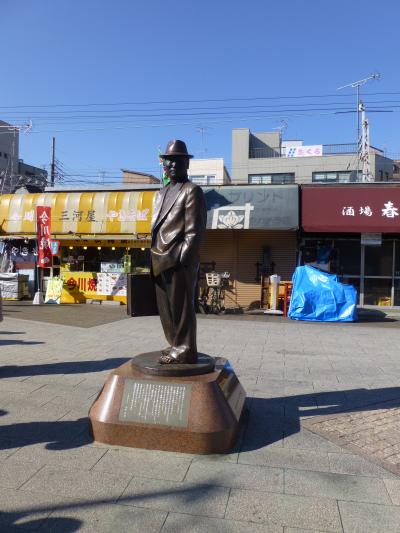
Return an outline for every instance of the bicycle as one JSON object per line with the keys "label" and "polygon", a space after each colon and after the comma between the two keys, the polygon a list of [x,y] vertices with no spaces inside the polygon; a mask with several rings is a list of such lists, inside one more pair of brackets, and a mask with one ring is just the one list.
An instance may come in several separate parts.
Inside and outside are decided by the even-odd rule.
{"label": "bicycle", "polygon": [[206,279],[208,290],[208,296],[210,300],[208,307],[208,312],[218,314],[225,312],[225,289],[228,283],[230,276],[229,272],[220,273],[214,272],[206,273]]}

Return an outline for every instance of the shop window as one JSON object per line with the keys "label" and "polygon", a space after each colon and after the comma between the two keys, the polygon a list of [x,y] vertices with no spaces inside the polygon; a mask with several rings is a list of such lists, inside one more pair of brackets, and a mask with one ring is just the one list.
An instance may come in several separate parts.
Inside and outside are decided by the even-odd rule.
{"label": "shop window", "polygon": [[391,300],[392,279],[372,278],[365,278],[364,283],[364,304],[369,305],[388,306],[392,305]]}
{"label": "shop window", "polygon": [[394,275],[400,277],[400,241],[395,241],[395,260]]}
{"label": "shop window", "polygon": [[189,176],[189,180],[201,186],[214,185],[218,184],[221,181],[217,179],[216,175],[191,175],[193,176]]}
{"label": "shop window", "polygon": [[333,183],[337,182],[342,183],[347,183],[351,181],[351,172],[345,171],[331,171],[327,172],[312,172],[312,181],[318,183]]}
{"label": "shop window", "polygon": [[357,292],[357,301],[356,299],[357,306],[360,302],[360,277],[354,277],[343,275],[344,276],[339,276],[339,281],[342,283],[354,286]]}
{"label": "shop window", "polygon": [[295,174],[293,173],[283,173],[281,174],[272,174],[271,177],[271,183],[274,184],[293,184],[295,181]]}
{"label": "shop window", "polygon": [[393,241],[383,241],[381,246],[365,246],[365,276],[392,276],[393,252]]}
{"label": "shop window", "polygon": [[361,245],[359,240],[353,240],[329,239],[323,240],[307,239],[301,249],[302,253],[302,263],[319,268],[326,271],[340,275],[356,276],[360,276],[361,252]]}
{"label": "shop window", "polygon": [[335,240],[334,246],[335,252],[335,263],[333,266],[333,271],[338,274],[356,275],[360,275],[361,255],[361,246],[360,241],[350,240]]}
{"label": "shop window", "polygon": [[295,173],[271,173],[267,174],[250,174],[248,177],[248,183],[251,184],[291,184],[295,182]]}
{"label": "shop window", "polygon": [[393,305],[396,306],[400,306],[400,279],[395,279],[394,284],[394,298]]}

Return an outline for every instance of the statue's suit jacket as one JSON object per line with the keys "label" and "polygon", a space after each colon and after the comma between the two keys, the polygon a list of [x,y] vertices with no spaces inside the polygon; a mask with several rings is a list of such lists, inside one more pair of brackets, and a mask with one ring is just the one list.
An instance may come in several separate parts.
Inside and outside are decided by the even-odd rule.
{"label": "statue's suit jacket", "polygon": [[197,185],[189,181],[174,184],[173,190],[167,195],[168,187],[161,189],[155,197],[153,208],[152,227],[152,239],[151,254],[153,275],[157,276],[164,271],[178,265],[197,265],[199,261],[199,248],[202,236],[205,230],[207,213],[204,195],[202,189]]}

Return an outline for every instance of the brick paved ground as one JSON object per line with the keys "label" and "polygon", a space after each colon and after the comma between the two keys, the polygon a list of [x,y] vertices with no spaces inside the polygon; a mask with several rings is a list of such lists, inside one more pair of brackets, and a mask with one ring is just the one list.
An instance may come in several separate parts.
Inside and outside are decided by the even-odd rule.
{"label": "brick paved ground", "polygon": [[397,474],[400,475],[400,409],[398,399],[397,401],[374,404],[364,407],[358,412],[352,411],[348,413],[333,414],[322,420],[316,417],[305,423],[305,427],[321,435],[354,452],[359,454]]}
{"label": "brick paved ground", "polygon": [[[327,415],[335,414],[335,432],[366,426],[366,416],[396,416],[400,407],[398,327],[380,327],[374,324],[352,325],[294,323],[285,321],[199,320],[199,348],[204,352],[229,357],[249,395],[248,410],[239,444],[230,454],[210,457],[111,447],[91,442],[88,434],[87,411],[110,370],[138,352],[152,350],[164,345],[157,317],[126,319],[87,328],[17,319],[10,313],[0,327],[0,531],[95,532],[260,532],[300,533],[305,531],[334,532],[400,532],[400,477],[307,428],[310,421],[328,422]],[[399,444],[395,432],[382,423],[386,441],[394,446]],[[391,400],[390,410],[385,412],[366,406]]]}

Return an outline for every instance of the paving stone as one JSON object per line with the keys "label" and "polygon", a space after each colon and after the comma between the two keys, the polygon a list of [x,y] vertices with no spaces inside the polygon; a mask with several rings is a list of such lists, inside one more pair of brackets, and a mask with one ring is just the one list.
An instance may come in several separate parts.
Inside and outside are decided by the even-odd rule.
{"label": "paving stone", "polygon": [[124,533],[130,531],[134,532],[159,533],[168,513],[154,510],[143,509],[121,505],[113,504],[104,504],[100,506],[96,505],[80,508],[78,506],[63,510],[59,510],[52,512],[49,518],[45,522],[39,532],[56,533],[70,533],[71,529],[67,520],[72,518],[79,522],[79,533]]}
{"label": "paving stone", "polygon": [[225,518],[259,523],[308,528],[333,532],[341,532],[342,528],[338,508],[335,501],[318,498],[313,498],[252,491],[232,489]]}
{"label": "paving stone", "polygon": [[[8,458],[13,454],[21,448],[14,443],[16,442],[12,440],[2,439],[0,441],[0,461],[2,461]],[[1,430],[0,428],[0,432],[1,434]]]}
{"label": "paving stone", "polygon": [[174,513],[170,513],[160,533],[283,533],[283,527],[276,525],[261,525],[245,522],[187,515]]}
{"label": "paving stone", "polygon": [[385,479],[384,482],[390,497],[393,504],[398,505],[400,506],[400,479],[398,478],[396,479]]}
{"label": "paving stone", "polygon": [[58,465],[64,467],[70,466],[74,469],[90,470],[101,458],[108,450],[86,446],[74,447],[68,441],[64,443],[65,449],[48,449],[43,443],[21,448],[8,459],[9,464],[10,462],[18,463],[19,461],[37,463],[42,466],[49,465]]}
{"label": "paving stone", "polygon": [[[334,442],[339,443],[352,453],[357,453],[397,474],[400,474],[400,407],[398,407],[400,400],[396,398],[384,403],[369,404],[367,409],[359,408],[345,412],[305,421],[304,425],[320,435],[325,436]],[[400,389],[394,387],[387,395],[400,395]]]}
{"label": "paving stone", "polygon": [[54,509],[59,508],[63,509],[67,506],[70,506],[73,501],[72,499],[61,497],[55,494],[44,494],[38,491],[33,494],[17,490],[0,488],[0,499],[1,503],[0,522],[0,531],[6,533],[11,532],[37,530]]}
{"label": "paving stone", "polygon": [[310,529],[288,528],[284,528],[284,533],[327,533],[325,532],[320,530]]}
{"label": "paving stone", "polygon": [[[193,455],[192,462],[222,462],[237,463],[238,461],[239,452],[229,452],[225,454],[196,455]],[[240,449],[240,436],[234,449]]]}
{"label": "paving stone", "polygon": [[80,470],[69,468],[57,468],[54,466],[46,466],[40,470],[26,483],[22,486],[21,490],[31,492],[39,491],[53,493],[68,497],[72,495],[78,498],[96,500],[94,499],[105,498],[111,502],[119,497],[128,483],[132,476],[128,474],[119,473],[115,475],[105,472],[97,472]]}
{"label": "paving stone", "polygon": [[102,471],[116,474],[118,472],[131,474],[133,476],[148,477],[156,479],[162,479],[174,481],[182,481],[191,463],[191,458],[176,457],[172,454],[155,451],[132,449],[127,449],[123,450],[108,450],[101,458],[94,467],[93,471],[100,472]]}
{"label": "paving stone", "polygon": [[175,512],[221,518],[224,516],[229,494],[228,488],[209,485],[201,483],[175,482],[160,480],[134,477],[131,481],[118,501],[121,504],[161,510]]}
{"label": "paving stone", "polygon": [[298,430],[295,426],[292,431],[290,428],[285,430],[283,445],[286,448],[296,448],[306,450],[341,452],[341,448],[327,439],[315,434],[305,429]]}
{"label": "paving stone", "polygon": [[191,465],[184,480],[194,483],[210,484],[228,487],[243,488],[275,492],[283,492],[283,470],[278,468],[258,467],[250,465],[223,463],[210,463],[196,462]]}
{"label": "paving stone", "polygon": [[381,479],[351,475],[322,472],[315,472],[296,470],[285,470],[285,493],[307,496],[311,496],[354,501],[386,504],[390,503],[384,483]]}
{"label": "paving stone", "polygon": [[338,503],[342,520],[344,533],[398,533],[400,530],[400,508],[395,506],[380,505],[372,504],[349,502],[340,502]]}
{"label": "paving stone", "polygon": [[240,453],[238,462],[242,464],[264,465],[274,467],[298,468],[304,470],[329,471],[329,462],[327,453],[285,448],[273,448],[266,447],[261,449],[247,452]]}
{"label": "paving stone", "polygon": [[360,456],[348,453],[333,453],[329,452],[328,454],[329,458],[330,470],[335,473],[349,474],[387,478],[397,478],[397,476],[381,467],[380,466],[369,461]]}
{"label": "paving stone", "polygon": [[16,464],[10,461],[5,460],[5,461],[0,462],[0,487],[5,488],[18,488],[33,476],[40,470],[41,466],[36,463],[30,462],[19,462]]}

